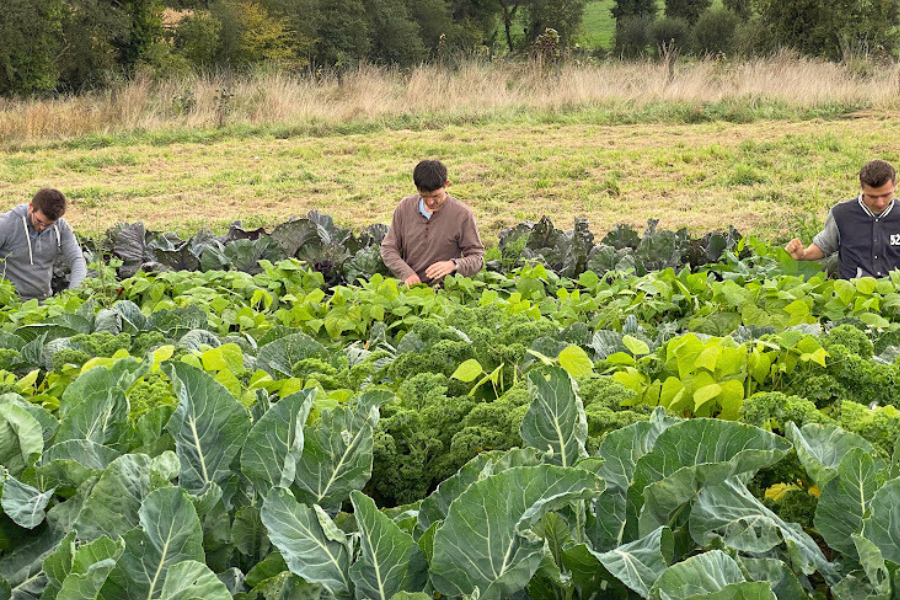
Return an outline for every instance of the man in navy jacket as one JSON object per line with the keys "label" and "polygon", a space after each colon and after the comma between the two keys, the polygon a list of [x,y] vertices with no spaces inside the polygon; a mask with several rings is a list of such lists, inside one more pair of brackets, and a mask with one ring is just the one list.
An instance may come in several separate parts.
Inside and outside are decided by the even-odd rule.
{"label": "man in navy jacket", "polygon": [[812,244],[805,248],[799,239],[795,238],[787,244],[786,250],[796,260],[817,261],[838,251],[839,258],[839,274],[841,278],[848,279],[867,276],[884,278],[891,270],[900,269],[900,209],[894,195],[897,178],[895,168],[884,160],[873,160],[862,167],[859,176],[862,191],[858,197],[837,204],[829,211],[824,229],[814,239]]}

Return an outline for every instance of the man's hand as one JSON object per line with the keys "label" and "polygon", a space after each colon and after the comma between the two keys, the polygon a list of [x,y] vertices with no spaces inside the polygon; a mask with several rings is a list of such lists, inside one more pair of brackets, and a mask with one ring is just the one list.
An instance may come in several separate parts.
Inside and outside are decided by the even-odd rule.
{"label": "man's hand", "polygon": [[432,280],[436,280],[452,273],[456,268],[456,263],[451,260],[446,261],[441,261],[433,264],[426,269],[426,277]]}
{"label": "man's hand", "polygon": [[801,261],[806,258],[806,250],[800,240],[794,237],[786,246],[785,249],[794,260]]}
{"label": "man's hand", "polygon": [[413,274],[409,276],[404,280],[404,284],[408,287],[417,284],[422,283],[421,280],[417,274],[413,273]]}

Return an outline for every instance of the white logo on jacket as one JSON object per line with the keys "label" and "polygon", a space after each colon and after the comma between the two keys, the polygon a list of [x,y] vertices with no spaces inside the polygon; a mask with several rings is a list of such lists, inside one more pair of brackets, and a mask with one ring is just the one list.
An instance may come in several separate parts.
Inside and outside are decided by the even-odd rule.
{"label": "white logo on jacket", "polygon": [[900,234],[891,234],[890,237],[890,245],[893,246],[900,246]]}

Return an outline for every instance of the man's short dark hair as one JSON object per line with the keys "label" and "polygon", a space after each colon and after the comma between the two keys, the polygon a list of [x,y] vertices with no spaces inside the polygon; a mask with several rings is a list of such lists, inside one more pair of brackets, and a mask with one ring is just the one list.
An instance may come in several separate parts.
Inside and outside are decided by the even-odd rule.
{"label": "man's short dark hair", "polygon": [[440,161],[434,160],[423,160],[416,165],[413,175],[415,185],[418,190],[430,192],[437,190],[445,186],[447,181],[447,168]]}
{"label": "man's short dark hair", "polygon": [[33,197],[31,203],[34,210],[39,211],[48,219],[52,221],[56,221],[66,213],[66,199],[63,193],[58,190],[50,188],[42,188]]}
{"label": "man's short dark hair", "polygon": [[897,179],[896,171],[891,164],[883,160],[873,160],[864,165],[860,172],[859,177],[861,185],[867,185],[871,187],[876,188],[886,185],[889,182],[896,183]]}

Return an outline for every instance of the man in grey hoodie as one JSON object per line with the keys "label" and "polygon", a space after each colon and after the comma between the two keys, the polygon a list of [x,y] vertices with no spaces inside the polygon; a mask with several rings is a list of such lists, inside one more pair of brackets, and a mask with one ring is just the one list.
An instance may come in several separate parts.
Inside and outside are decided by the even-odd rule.
{"label": "man in grey hoodie", "polygon": [[0,216],[0,277],[8,279],[14,284],[19,296],[23,301],[33,299],[43,300],[51,295],[51,283],[54,261],[61,253],[71,270],[70,289],[79,286],[86,276],[86,266],[82,251],[69,225],[62,217],[66,209],[66,198],[59,190],[44,188],[37,192],[29,204],[21,204]]}

